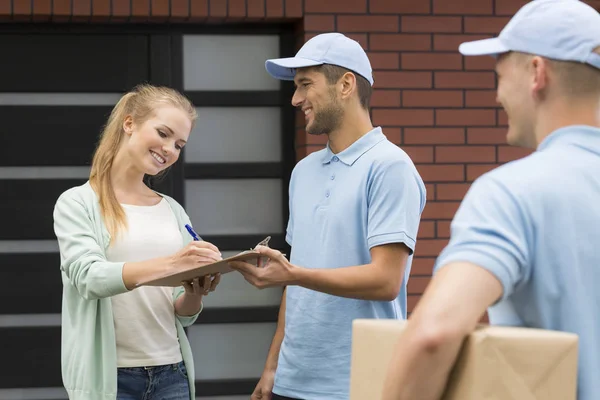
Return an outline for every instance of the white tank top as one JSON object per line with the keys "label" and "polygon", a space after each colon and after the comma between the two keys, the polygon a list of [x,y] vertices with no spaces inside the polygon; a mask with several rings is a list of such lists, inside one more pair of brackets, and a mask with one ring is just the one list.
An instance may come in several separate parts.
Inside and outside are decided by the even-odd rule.
{"label": "white tank top", "polygon": [[[118,367],[129,367],[152,366],[176,363],[181,361],[182,357],[176,330],[173,296],[173,289],[165,287],[141,287],[112,297],[113,316],[115,329]],[[172,255],[182,248],[182,237],[175,217],[167,201],[163,198],[157,205],[149,206],[122,205],[127,216],[128,230],[122,230],[107,251],[107,260],[115,262],[134,262]]]}

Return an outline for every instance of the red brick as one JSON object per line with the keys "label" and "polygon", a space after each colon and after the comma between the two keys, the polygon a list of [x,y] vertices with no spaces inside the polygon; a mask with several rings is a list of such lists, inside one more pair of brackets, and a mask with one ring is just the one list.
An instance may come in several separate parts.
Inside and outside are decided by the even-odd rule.
{"label": "red brick", "polygon": [[459,183],[455,184],[437,184],[437,190],[436,194],[437,196],[437,200],[462,200],[467,192],[471,185],[468,183]]}
{"label": "red brick", "polygon": [[462,28],[462,24],[461,17],[451,17],[429,16],[402,16],[400,25],[401,31],[406,32],[442,33],[446,33],[461,32]]}
{"label": "red brick", "polygon": [[32,13],[31,0],[13,0],[12,10],[12,14],[15,16],[32,15]]}
{"label": "red brick", "polygon": [[500,106],[496,99],[496,90],[466,90],[466,107],[484,107],[488,108],[491,107],[495,107],[495,108]]}
{"label": "red brick", "polygon": [[399,32],[399,20],[398,16],[377,16],[363,15],[359,16],[349,15],[337,15],[337,28],[339,31],[354,32],[364,32],[368,33],[377,32]]}
{"label": "red brick", "polygon": [[496,59],[490,56],[465,56],[464,59],[465,70],[489,70],[494,71],[495,69]]}
{"label": "red brick", "polygon": [[304,0],[285,0],[285,13],[286,17],[291,17],[295,18],[302,17],[303,13],[303,6],[302,1]]}
{"label": "red brick", "polygon": [[310,32],[312,31],[323,32],[333,31],[335,28],[335,17],[332,15],[307,15],[304,19],[304,27],[305,31]]}
{"label": "red brick", "polygon": [[150,14],[150,2],[147,0],[132,0],[131,2],[132,16],[137,17],[142,17],[141,19],[145,20]]}
{"label": "red brick", "polygon": [[463,95],[462,91],[432,90],[405,90],[402,94],[402,105],[405,107],[459,107],[463,106]]}
{"label": "red brick", "polygon": [[394,144],[398,145],[402,143],[402,129],[400,128],[386,127],[382,127],[383,132],[390,142],[394,143]]}
{"label": "red brick", "polygon": [[[410,275],[412,280],[412,276],[431,276],[435,262],[436,258],[434,257],[429,258],[419,257],[414,257],[411,267],[411,271]],[[420,240],[417,244],[417,248],[418,250]]]}
{"label": "red brick", "polygon": [[435,34],[433,37],[433,44],[434,50],[439,51],[450,51],[457,52],[460,44],[464,42],[470,41],[479,40],[491,37],[491,35],[443,35]]}
{"label": "red brick", "polygon": [[285,0],[266,0],[266,3],[267,17],[283,17],[284,13],[283,6],[283,1]]}
{"label": "red brick", "polygon": [[420,34],[370,34],[369,46],[370,50],[397,51],[426,51],[431,49],[431,39],[430,35]]}
{"label": "red brick", "polygon": [[[53,16],[70,16],[71,14],[71,0],[53,0],[53,6],[52,10]],[[113,0],[113,10],[115,10],[115,6],[114,2],[117,0]],[[129,6],[127,3],[127,9],[129,10]],[[114,11],[112,15],[115,15]],[[129,11],[128,13],[129,16]]]}
{"label": "red brick", "polygon": [[473,181],[482,175],[498,167],[501,164],[476,164],[474,165],[467,165],[467,181]]}
{"label": "red brick", "polygon": [[419,225],[419,228],[417,237],[418,239],[425,238],[435,238],[435,222],[433,221],[421,221]]}
{"label": "red brick", "polygon": [[433,10],[434,14],[457,14],[461,15],[482,14],[493,14],[493,0],[433,0]]}
{"label": "red brick", "polygon": [[426,110],[420,109],[416,110],[394,109],[374,109],[372,112],[373,116],[373,120],[378,125],[405,126],[424,126],[433,125],[433,110]]}
{"label": "red brick", "polygon": [[401,55],[401,66],[403,70],[462,70],[462,56],[458,54],[426,53],[405,53]]}
{"label": "red brick", "polygon": [[170,13],[170,1],[168,0],[151,0],[151,15],[153,16],[164,17],[169,17]]}
{"label": "red brick", "polygon": [[407,14],[430,14],[430,6],[429,1],[391,0],[369,0],[369,12],[372,13]]}
{"label": "red brick", "polygon": [[467,128],[467,143],[472,144],[506,144],[506,135],[507,131],[506,128]]}
{"label": "red brick", "polygon": [[441,163],[451,163],[455,162],[460,163],[472,163],[495,162],[496,156],[495,146],[436,146],[436,162]]}
{"label": "red brick", "polygon": [[73,16],[72,19],[73,22],[87,22],[90,20],[91,12],[91,6],[92,8],[91,0],[73,0],[72,13]]}
{"label": "red brick", "polygon": [[246,6],[246,1],[244,0],[229,0],[228,3],[228,17],[233,18],[242,18],[246,17],[247,13]]}
{"label": "red brick", "polygon": [[427,72],[415,72],[393,71],[378,71],[374,76],[374,87],[379,88],[431,88],[432,84],[432,80],[431,73]]}
{"label": "red brick", "polygon": [[[12,8],[11,2],[6,0],[2,1],[0,1],[0,16],[6,16],[6,17],[10,16],[12,12],[11,8]],[[38,6],[34,3],[34,9],[35,7],[37,13]],[[48,3],[48,0],[47,0],[42,3]],[[45,10],[44,6],[42,8]],[[48,12],[49,14],[49,9]]]}
{"label": "red brick", "polygon": [[331,12],[336,13],[367,13],[367,0],[329,0],[325,1],[321,0],[305,0],[305,5],[304,7],[305,13],[327,13]]}
{"label": "red brick", "polygon": [[434,161],[433,152],[433,146],[402,146],[402,148],[408,155],[415,164],[431,163]]}
{"label": "red brick", "polygon": [[511,16],[515,14],[518,10],[520,8],[530,0],[495,0],[495,15],[507,15]]}
{"label": "red brick", "polygon": [[458,128],[406,128],[404,132],[404,144],[461,144],[465,143],[465,136],[464,129]]}
{"label": "red brick", "polygon": [[507,146],[498,146],[498,161],[501,163],[507,162],[519,159],[529,155],[532,153],[532,150],[524,148],[519,147]]}
{"label": "red brick", "polygon": [[434,200],[435,198],[435,184],[425,184],[426,190],[426,199],[427,201]]}
{"label": "red brick", "polygon": [[436,228],[436,234],[437,238],[450,238],[451,236],[451,220],[440,220],[436,221],[436,223],[437,227]]}
{"label": "red brick", "polygon": [[457,109],[453,110],[436,110],[436,125],[455,126],[491,126],[495,125],[495,110],[464,109]]}
{"label": "red brick", "polygon": [[496,35],[500,32],[509,21],[509,17],[465,17],[464,22],[464,33],[488,33]]}
{"label": "red brick", "polygon": [[427,182],[451,182],[464,181],[465,178],[464,173],[464,167],[461,165],[445,165],[438,164],[434,165],[419,165],[417,169],[423,180]]}
{"label": "red brick", "polygon": [[448,201],[442,202],[437,201],[435,202],[428,202],[426,205],[421,218],[425,220],[430,219],[452,219],[458,208],[461,202],[452,202]]}
{"label": "red brick", "polygon": [[495,78],[494,73],[490,72],[435,72],[435,88],[495,88]]}
{"label": "red brick", "polygon": [[431,279],[430,277],[423,277],[415,276],[417,277],[412,277],[408,280],[407,289],[407,293],[412,295],[417,294],[422,294],[427,287]]}
{"label": "red brick", "polygon": [[265,0],[247,0],[247,11],[248,15],[247,16],[251,18],[256,17],[264,17],[265,15]]}
{"label": "red brick", "polygon": [[399,54],[394,52],[369,52],[368,54],[373,70],[395,70],[399,69]]}
{"label": "red brick", "polygon": [[506,113],[503,109],[499,109],[498,111],[497,109],[497,116],[498,126],[508,126],[508,117]]}
{"label": "red brick", "polygon": [[374,90],[371,100],[371,107],[400,107],[400,91],[394,90]]}
{"label": "red brick", "polygon": [[[415,308],[419,301],[421,297],[421,296],[420,292],[418,295],[408,295],[407,298],[407,316],[410,317],[410,315]],[[414,260],[416,259],[413,259],[413,266],[414,264]]]}
{"label": "red brick", "polygon": [[[45,16],[49,16],[51,14],[52,6],[52,0],[34,0],[33,5],[33,13],[35,17]],[[10,14],[10,1],[0,1],[0,15],[6,15]],[[106,9],[110,10],[110,5],[108,4],[107,5]],[[102,3],[98,6],[102,9]],[[108,15],[108,12],[106,12],[102,15]],[[108,3],[107,1],[103,2]]]}
{"label": "red brick", "polygon": [[448,243],[448,241],[444,239],[424,239],[419,241],[415,250],[415,254],[419,256],[426,256],[437,257],[444,248]]}
{"label": "red brick", "polygon": [[209,0],[209,16],[212,17],[222,18],[227,16],[227,3],[221,0]]}

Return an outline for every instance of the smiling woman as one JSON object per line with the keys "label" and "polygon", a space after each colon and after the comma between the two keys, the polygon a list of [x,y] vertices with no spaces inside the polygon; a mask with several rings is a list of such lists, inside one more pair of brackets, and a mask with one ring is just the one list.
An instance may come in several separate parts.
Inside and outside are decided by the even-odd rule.
{"label": "smiling woman", "polygon": [[54,228],[59,244],[63,290],[62,331],[62,378],[70,399],[123,399],[138,398],[144,393],[152,393],[150,399],[182,400],[195,398],[193,358],[184,328],[194,323],[202,308],[202,298],[218,285],[220,276],[210,276],[184,283],[178,288],[137,286],[139,282],[159,273],[208,264],[221,259],[220,251],[209,242],[191,240],[185,226],[192,223],[184,210],[173,198],[152,190],[143,181],[145,175],[156,176],[164,173],[177,161],[197,118],[195,109],[188,99],[173,89],[141,84],[118,100],[109,117],[93,158],[89,181],[62,193],[56,203],[54,213]]}

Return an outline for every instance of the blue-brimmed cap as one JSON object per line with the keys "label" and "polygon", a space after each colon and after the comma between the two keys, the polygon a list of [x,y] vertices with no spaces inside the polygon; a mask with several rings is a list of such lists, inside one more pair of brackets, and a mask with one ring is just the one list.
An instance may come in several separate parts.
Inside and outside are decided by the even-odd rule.
{"label": "blue-brimmed cap", "polygon": [[358,42],[340,33],[325,33],[316,36],[307,41],[297,53],[294,57],[273,59],[270,59],[265,62],[265,67],[269,74],[275,78],[283,80],[293,80],[297,69],[299,68],[329,64],[343,67],[367,79],[372,86],[373,84],[372,68],[366,53]]}
{"label": "blue-brimmed cap", "polygon": [[459,47],[459,52],[465,56],[482,55],[496,55],[512,51],[538,55],[550,59],[586,63],[600,69],[600,56],[593,51],[600,46],[600,14],[592,7],[578,0],[534,0],[521,7],[500,33],[498,37],[463,43]]}

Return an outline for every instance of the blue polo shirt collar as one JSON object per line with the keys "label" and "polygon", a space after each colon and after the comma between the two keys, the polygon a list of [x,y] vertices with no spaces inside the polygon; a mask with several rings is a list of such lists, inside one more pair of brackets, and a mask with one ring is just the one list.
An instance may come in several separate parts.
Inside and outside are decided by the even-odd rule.
{"label": "blue polo shirt collar", "polygon": [[386,138],[382,131],[381,127],[376,127],[364,135],[343,151],[337,154],[333,153],[328,142],[327,144],[326,151],[322,159],[323,164],[327,164],[335,159],[339,159],[343,163],[349,166],[353,165],[360,157],[380,142]]}
{"label": "blue polo shirt collar", "polygon": [[538,146],[537,151],[542,151],[557,145],[577,145],[600,153],[600,129],[592,126],[584,125],[572,125],[557,129],[548,135]]}

